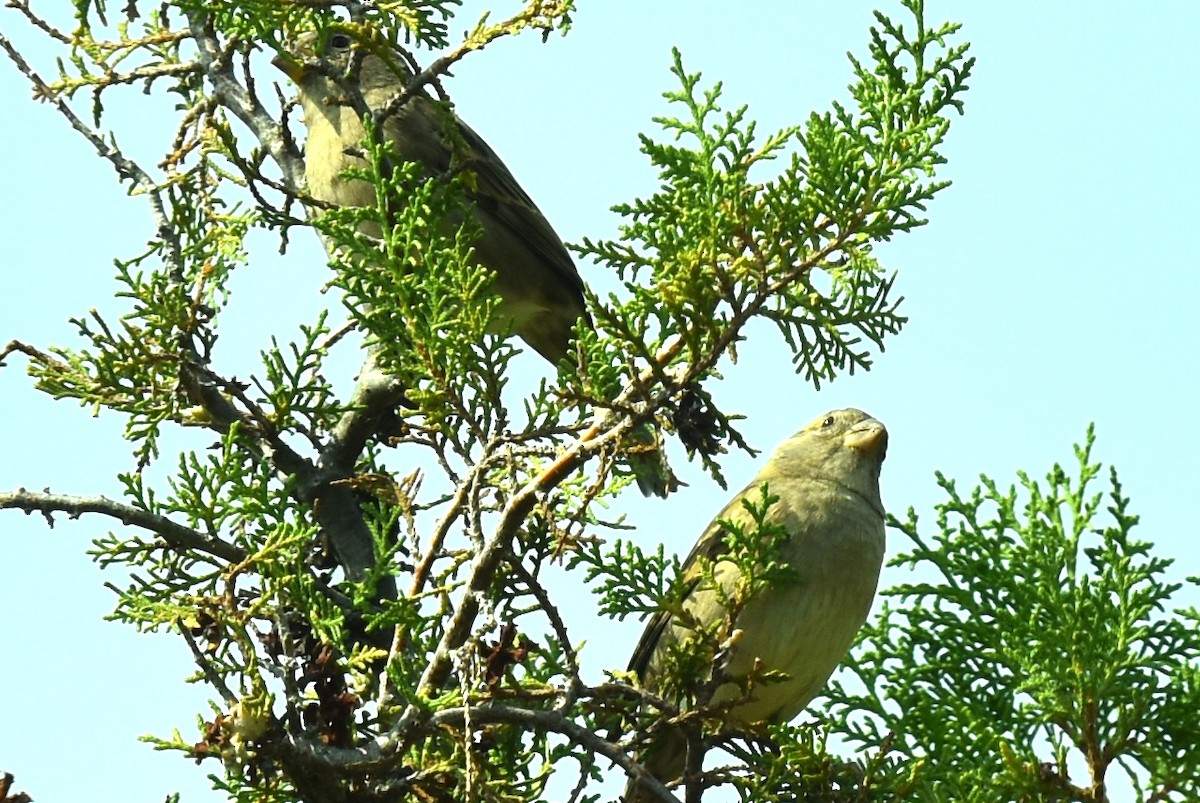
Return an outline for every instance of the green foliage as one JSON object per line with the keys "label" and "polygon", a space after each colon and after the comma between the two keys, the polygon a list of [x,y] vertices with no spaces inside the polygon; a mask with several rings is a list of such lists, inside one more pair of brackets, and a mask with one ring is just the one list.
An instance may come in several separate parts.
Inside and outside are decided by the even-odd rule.
{"label": "green foliage", "polygon": [[988,477],[965,496],[947,477],[937,477],[949,500],[937,506],[936,533],[923,537],[914,512],[891,524],[916,546],[893,561],[931,579],[900,584],[884,592],[889,601],[880,617],[866,629],[850,666],[866,691],[835,685],[829,707],[843,736],[870,753],[884,754],[893,773],[908,776],[908,800],[1107,800],[1102,786],[1122,774],[1137,787],[1137,800],[1184,801],[1200,795],[1200,728],[1194,715],[1200,656],[1199,631],[1169,611],[1178,584],[1164,579],[1172,561],[1151,555],[1151,545],[1131,534],[1137,522],[1113,469],[1105,495],[1091,489],[1102,468],[1091,460],[1093,430],[1076,450],[1077,477],[1056,464],[1041,483],[1020,472],[1020,488],[1002,489]]}
{"label": "green foliage", "polygon": [[[633,365],[646,360],[669,398],[680,387],[696,389],[716,375],[716,355],[734,356],[742,325],[756,315],[774,322],[798,371],[817,388],[840,373],[870,368],[875,350],[904,325],[892,278],[873,256],[874,245],[923,224],[925,204],[949,183],[933,179],[952,111],[959,111],[974,60],[965,56],[967,46],[948,44],[958,25],[926,29],[920,2],[905,4],[918,20],[912,38],[880,13],[872,33],[871,62],[852,61],[856,78],[851,87],[857,110],[835,104],[832,111],[760,138],[745,106],[723,112],[721,84],[702,89],[699,74],[688,73],[677,51],[671,67],[682,87],[664,95],[684,113],[655,120],[672,139],[666,143],[642,134],[642,149],[658,170],[663,185],[653,196],[613,207],[626,218],[617,241],[584,240],[578,252],[616,270],[626,295],[592,300],[591,309],[598,330],[611,336],[589,352],[588,371],[568,380],[568,397],[603,407],[612,398],[601,391],[615,384],[641,381]],[[702,441],[745,445],[730,416],[713,409]],[[657,425],[684,433],[678,406],[654,403]],[[706,471],[723,486],[725,482],[709,448],[698,451]],[[791,158],[776,176],[760,178],[772,161]]]}
{"label": "green foliage", "polygon": [[[742,586],[737,592],[743,601],[726,603],[726,610],[737,611],[744,602],[767,588],[797,583],[795,570],[781,556],[781,551],[790,535],[784,524],[769,520],[770,509],[780,498],[771,494],[767,483],[759,489],[759,500],[748,497],[741,500],[741,505],[749,520],[744,525],[741,521],[730,519],[718,520],[728,552],[721,557],[737,567]],[[711,561],[704,559],[701,563],[707,576],[710,572]]]}
{"label": "green foliage", "polygon": [[[369,136],[361,145],[370,167],[346,176],[372,183],[376,209],[308,208],[291,106],[270,100],[264,54],[286,54],[291,38],[306,31],[349,31],[361,40],[444,52],[418,80],[432,83],[460,60],[504,36],[569,30],[574,3],[531,0],[499,23],[485,15],[451,48],[455,0],[343,4],[251,2],[125,3],[111,22],[106,0],[75,0],[70,33],[22,11],[60,49],[59,76],[46,82],[14,58],[33,86],[148,205],[155,225],[147,247],[115,264],[121,311],[75,319],[78,345],[43,349],[14,342],[0,355],[25,354],[39,391],[123,416],[136,465],[121,477],[123,500],[2,492],[0,506],[52,514],[104,513],[123,527],[94,541],[93,558],[123,572],[112,617],[143,630],[177,632],[215,700],[193,730],[148,742],[214,766],[214,786],[235,801],[390,799],[519,801],[550,797],[553,776],[575,778],[572,800],[596,800],[589,788],[674,713],[739,763],[706,771],[703,785],[733,783],[744,800],[1107,800],[1106,786],[1121,774],[1144,802],[1200,798],[1200,612],[1171,610],[1170,564],[1131,534],[1137,523],[1114,470],[1106,495],[1091,491],[1102,469],[1091,461],[1092,432],[1077,450],[1078,477],[1060,468],[1005,491],[988,478],[965,496],[945,477],[934,536],[922,535],[915,513],[891,525],[915,546],[896,560],[917,578],[892,589],[850,664],[858,683],[833,686],[826,724],[725,734],[718,710],[678,710],[726,681],[720,659],[730,621],[685,639],[671,660],[681,679],[669,700],[654,700],[621,678],[593,686],[546,579],[551,563],[565,563],[567,583],[591,587],[601,613],[618,618],[667,612],[687,624],[684,594],[698,583],[715,589],[730,612],[791,573],[776,560],[784,532],[768,522],[769,487],[723,525],[724,557],[743,569],[742,585],[720,587],[708,549],[686,570],[661,547],[603,538],[625,526],[598,511],[630,484],[629,469],[669,432],[720,482],[723,444],[747,446],[709,388],[755,317],[774,324],[798,373],[817,388],[844,372],[866,369],[904,323],[894,275],[876,260],[876,244],[923,225],[928,204],[948,184],[935,175],[953,112],[959,113],[974,63],[954,24],[928,27],[920,0],[906,0],[903,25],[878,12],[865,57],[850,56],[852,100],[762,136],[743,105],[727,110],[722,84],[706,85],[673,53],[671,111],[639,142],[661,184],[652,195],[616,206],[624,221],[618,240],[585,239],[576,252],[616,271],[621,292],[587,298],[594,326],[579,322],[574,352],[516,406],[507,395],[508,367],[517,347],[497,325],[489,274],[474,264],[468,172],[430,177]],[[277,230],[283,251],[296,230],[315,229],[330,253],[331,304],[263,348],[238,379],[222,367],[252,350],[217,337],[234,304],[232,279],[254,259],[247,238],[256,227]],[[152,159],[125,150],[105,111],[111,93],[134,87],[171,101],[146,113],[176,115]],[[351,328],[364,335],[370,354],[354,392],[343,398],[329,379],[331,354]],[[166,448],[174,423],[187,429],[176,454]],[[752,672],[743,689],[774,678]]]}
{"label": "green foliage", "polygon": [[254,378],[254,384],[264,400],[264,408],[269,411],[271,423],[279,429],[313,433],[326,430],[334,425],[337,406],[332,389],[320,370],[325,350],[322,343],[330,334],[326,315],[323,311],[312,326],[301,325],[298,342],[292,342],[283,347],[273,338],[271,349],[261,352],[260,357],[263,367],[263,379]]}
{"label": "green foliage", "polygon": [[598,612],[621,620],[630,615],[646,615],[656,613],[672,598],[678,603],[679,593],[672,595],[671,589],[679,585],[680,563],[677,557],[665,555],[665,545],[659,544],[653,553],[648,554],[632,541],[616,540],[610,549],[604,550],[598,541],[583,544],[572,558],[568,568],[574,569],[581,565],[585,565],[584,579],[598,598]]}
{"label": "green foliage", "polygon": [[[123,530],[97,539],[92,554],[101,565],[125,570],[112,617],[146,630],[173,630],[185,642],[214,701],[194,734],[151,741],[224,772],[213,783],[233,800],[392,799],[517,801],[545,797],[550,776],[577,771],[574,799],[653,725],[637,689],[620,681],[592,686],[545,579],[551,562],[566,563],[568,583],[593,585],[607,615],[675,611],[689,582],[717,585],[710,554],[687,577],[665,552],[602,537],[622,528],[597,511],[630,484],[627,467],[672,431],[719,481],[722,444],[746,445],[707,387],[756,316],[776,325],[798,370],[817,387],[842,372],[865,368],[902,322],[892,276],[874,259],[875,244],[920,225],[927,202],[946,186],[932,174],[973,65],[952,24],[927,30],[920,2],[908,2],[914,35],[879,14],[866,62],[852,59],[854,108],[839,107],[761,138],[744,107],[724,112],[721,84],[706,89],[675,52],[671,116],[641,146],[663,183],[651,197],[618,206],[626,221],[616,242],[585,240],[578,252],[616,270],[622,293],[588,299],[594,328],[580,321],[573,353],[517,405],[507,398],[507,369],[517,346],[497,326],[490,276],[471,260],[477,228],[462,197],[470,175],[429,176],[368,136],[361,146],[370,167],[344,176],[371,182],[379,202],[373,209],[328,209],[306,195],[292,104],[272,100],[264,55],[287,53],[286,40],[308,31],[345,31],[416,49],[446,47],[454,1],[347,3],[343,14],[319,3],[179,2],[147,8],[129,2],[111,25],[104,2],[77,2],[71,34],[36,25],[63,48],[57,80],[28,79],[150,207],[155,227],[147,250],[116,264],[122,310],[77,321],[80,344],[45,351],[19,343],[5,350],[26,355],[40,391],[123,416],[136,461],[119,501],[21,493],[1,496],[4,507],[109,515]],[[276,297],[234,298],[233,278],[253,260],[248,237],[255,227],[276,230],[284,252],[297,231],[315,229],[330,255],[330,303],[261,350],[217,338],[233,309],[270,310]],[[767,523],[768,488],[741,523],[728,522],[728,557],[746,569],[747,584],[721,591],[733,607],[788,574],[775,558],[783,532]],[[175,126],[151,160],[123,150],[104,110],[111,93],[136,86],[170,95]],[[418,79],[432,82],[463,58],[505,35],[568,30],[573,3],[531,1],[497,24],[484,17]],[[846,771],[811,740],[787,745],[779,758],[750,751],[778,800],[789,790],[781,767],[810,762],[805,778]],[[369,355],[350,395],[335,392],[330,360],[351,329],[363,334]],[[712,683],[726,631],[698,635],[705,647],[689,656]],[[603,735],[625,716],[636,732],[620,742]],[[186,428],[176,458],[164,445],[173,423]],[[1189,737],[1184,721],[1164,719],[1175,744]],[[71,109],[88,95],[93,129]],[[737,781],[754,795],[755,779],[743,772]]]}
{"label": "green foliage", "polygon": [[[917,17],[918,34],[911,40],[879,12],[868,66],[852,58],[857,80],[850,88],[860,108],[851,111],[835,103],[833,112],[812,115],[806,126],[791,126],[757,141],[745,107],[722,113],[720,84],[701,90],[699,74],[687,73],[676,50],[672,68],[683,88],[664,95],[686,115],[655,120],[680,144],[661,143],[643,134],[641,147],[659,171],[664,186],[650,198],[614,207],[628,219],[619,242],[585,240],[580,252],[615,268],[632,300],[597,308],[599,327],[630,335],[628,346],[642,356],[654,355],[675,334],[684,340],[678,360],[708,372],[707,355],[733,347],[727,333],[739,319],[759,313],[773,320],[793,353],[799,370],[818,387],[842,371],[871,366],[862,337],[882,349],[885,336],[898,332],[904,321],[891,294],[892,282],[872,256],[873,244],[924,223],[918,214],[948,182],[930,181],[948,125],[947,111],[959,110],[974,59],[965,58],[966,45],[946,46],[957,25],[925,30],[920,3],[907,4]],[[778,176],[759,182],[751,178],[794,146],[789,163]]]}
{"label": "green foliage", "polygon": [[[463,219],[462,180],[422,179],[420,164],[398,162],[390,147],[375,142],[372,135],[366,142],[370,170],[348,170],[347,177],[370,182],[377,188],[378,207],[333,209],[315,219],[315,226],[339,246],[331,261],[336,274],[331,284],[344,291],[347,306],[375,351],[379,365],[404,386],[406,399],[416,406],[422,416],[451,437],[485,438],[497,424],[493,412],[500,410],[504,370],[515,351],[508,343],[492,336],[498,299],[490,290],[492,275],[471,260],[471,246],[478,235],[478,226],[469,217],[456,227],[446,221]],[[364,232],[383,232],[381,254],[380,239]]]}

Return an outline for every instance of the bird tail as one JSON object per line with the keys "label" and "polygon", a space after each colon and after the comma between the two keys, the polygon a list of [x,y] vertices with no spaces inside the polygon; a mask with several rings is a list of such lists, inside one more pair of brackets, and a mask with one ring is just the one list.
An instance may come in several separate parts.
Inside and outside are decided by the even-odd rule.
{"label": "bird tail", "polygon": [[634,476],[640,491],[646,497],[655,496],[665,498],[680,487],[680,483],[667,461],[660,434],[653,426],[646,424],[640,426],[632,432],[630,440],[633,442],[627,452],[626,458],[630,471]]}
{"label": "bird tail", "polygon": [[[686,738],[676,729],[668,727],[638,759],[650,776],[664,783],[675,780],[683,774],[686,765],[687,747]],[[636,778],[631,777],[628,782],[621,803],[656,803],[661,799]]]}

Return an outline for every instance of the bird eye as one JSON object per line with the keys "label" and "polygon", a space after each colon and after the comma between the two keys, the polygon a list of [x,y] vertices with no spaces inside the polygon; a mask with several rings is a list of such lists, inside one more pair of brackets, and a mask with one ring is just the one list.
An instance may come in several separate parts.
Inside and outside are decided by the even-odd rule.
{"label": "bird eye", "polygon": [[835,418],[832,416],[828,416],[822,423],[822,428],[827,428],[833,426],[835,422]]}
{"label": "bird eye", "polygon": [[332,47],[340,50],[349,48],[351,44],[351,40],[350,37],[344,34],[334,34],[330,40],[330,44]]}

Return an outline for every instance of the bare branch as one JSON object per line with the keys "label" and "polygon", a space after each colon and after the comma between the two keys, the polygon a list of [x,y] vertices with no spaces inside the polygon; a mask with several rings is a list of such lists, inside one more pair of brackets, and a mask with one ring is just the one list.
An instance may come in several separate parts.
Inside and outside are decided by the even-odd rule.
{"label": "bare branch", "polygon": [[552,602],[547,591],[537,578],[519,561],[510,561],[509,570],[519,579],[525,583],[549,621],[563,651],[567,666],[569,687],[566,693],[556,707],[557,712],[564,715],[573,705],[582,687],[576,651],[571,641],[564,622],[556,607]]}
{"label": "bare branch", "polygon": [[233,61],[220,50],[214,34],[206,23],[206,19],[199,12],[188,11],[189,28],[198,48],[198,60],[205,75],[213,86],[215,99],[246,125],[281,168],[288,186],[294,189],[304,186],[303,160],[287,146],[290,138],[285,136],[283,128],[252,94],[235,78]]}
{"label": "bare branch", "polygon": [[18,10],[29,22],[52,38],[63,44],[72,45],[72,38],[36,15],[25,0],[7,0],[4,6]]}
{"label": "bare branch", "polygon": [[151,204],[158,234],[165,246],[164,259],[172,269],[182,275],[183,258],[178,239],[169,221],[158,186],[149,173],[115,147],[106,142],[103,137],[80,119],[65,101],[48,86],[25,60],[7,37],[0,33],[0,47],[33,85],[36,97],[54,106],[67,120],[69,124],[89,142],[101,157],[111,163],[122,181],[128,181],[140,187]]}
{"label": "bare branch", "polygon": [[212,663],[201,649],[182,620],[176,622],[176,628],[183,637],[188,645],[198,666],[204,675],[207,682],[219,692],[223,700],[231,707],[237,703],[237,696],[230,691],[220,674],[214,667]]}
{"label": "bare branch", "polygon": [[0,492],[0,509],[18,509],[27,513],[41,512],[53,527],[53,513],[63,513],[74,519],[85,513],[97,513],[116,520],[128,526],[140,527],[161,537],[170,548],[199,551],[232,563],[241,562],[248,554],[242,549],[222,540],[176,523],[165,517],[101,496],[78,496],[40,492],[31,492],[22,488],[11,492]]}

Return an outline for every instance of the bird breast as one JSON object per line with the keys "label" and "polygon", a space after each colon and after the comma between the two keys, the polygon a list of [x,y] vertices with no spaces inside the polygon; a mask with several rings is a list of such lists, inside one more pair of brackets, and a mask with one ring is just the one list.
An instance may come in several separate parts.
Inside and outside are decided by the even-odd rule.
{"label": "bird breast", "polygon": [[[733,626],[743,632],[726,671],[732,677],[744,676],[751,671],[757,658],[765,669],[786,672],[788,680],[765,683],[753,690],[752,699],[730,711],[730,719],[744,723],[790,721],[817,695],[846,653],[869,612],[878,581],[884,550],[883,521],[861,499],[845,499],[846,503],[830,506],[819,521],[789,510],[783,520],[791,535],[782,552],[797,575],[793,581],[766,589],[749,599]],[[712,590],[692,595],[697,616],[704,622],[725,614]],[[722,561],[715,566],[718,580],[730,593],[739,574],[732,562]],[[714,702],[735,698],[742,693],[734,684],[725,684],[713,695]]]}
{"label": "bird breast", "polygon": [[349,150],[348,146],[360,147],[365,137],[365,130],[361,120],[350,106],[315,102],[304,102],[304,119],[308,134],[305,147],[305,172],[309,192],[316,199],[340,206],[372,206],[375,202],[374,188],[370,182],[356,179],[348,181],[343,174],[350,167],[366,168],[366,160]]}

